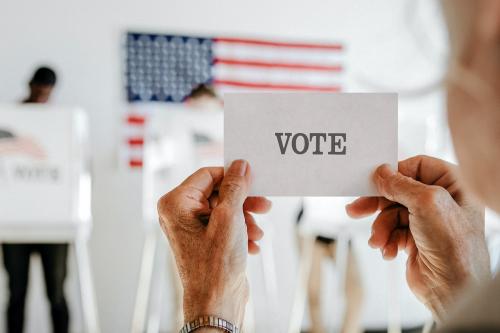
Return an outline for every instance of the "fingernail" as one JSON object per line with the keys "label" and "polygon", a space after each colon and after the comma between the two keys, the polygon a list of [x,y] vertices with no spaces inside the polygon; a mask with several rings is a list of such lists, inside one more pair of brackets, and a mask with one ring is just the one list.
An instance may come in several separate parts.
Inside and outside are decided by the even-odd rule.
{"label": "fingernail", "polygon": [[377,246],[373,243],[373,236],[374,232],[372,231],[371,235],[368,241],[368,245],[372,248],[375,249],[379,247]]}
{"label": "fingernail", "polygon": [[386,179],[394,175],[395,173],[395,172],[392,167],[388,164],[383,164],[382,166],[378,168],[377,173],[380,178],[385,179]]}
{"label": "fingernail", "polygon": [[345,205],[346,210],[357,204],[358,202],[359,201],[363,199],[362,197],[359,197],[349,203]]}
{"label": "fingernail", "polygon": [[265,198],[269,206],[272,208],[273,203],[272,202],[272,201],[266,198]]}
{"label": "fingernail", "polygon": [[371,237],[368,241],[368,244],[370,247],[375,249],[376,248],[373,244],[372,238]]}
{"label": "fingernail", "polygon": [[233,161],[229,169],[229,172],[236,174],[239,176],[244,176],[246,173],[248,163],[244,160],[237,160]]}

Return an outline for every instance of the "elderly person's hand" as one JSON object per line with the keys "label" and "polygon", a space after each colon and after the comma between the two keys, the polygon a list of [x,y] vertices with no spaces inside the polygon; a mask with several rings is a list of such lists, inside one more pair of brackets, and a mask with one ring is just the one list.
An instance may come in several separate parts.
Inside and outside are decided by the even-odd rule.
{"label": "elderly person's hand", "polygon": [[384,258],[389,259],[395,258],[399,250],[405,249],[408,255],[406,276],[408,284],[417,297],[429,307],[438,321],[442,319],[456,295],[467,283],[478,281],[489,274],[489,264],[484,232],[484,209],[476,204],[461,189],[455,174],[455,166],[441,160],[425,156],[418,156],[399,162],[398,172],[392,171],[388,165],[383,165],[376,170],[373,178],[381,197],[363,197],[346,206],[347,213],[353,217],[362,217],[380,211],[372,226],[372,234],[369,240],[370,246],[380,249]]}
{"label": "elderly person's hand", "polygon": [[227,320],[241,328],[244,312],[248,296],[248,288],[246,276],[247,253],[257,253],[259,248],[256,242],[264,235],[249,212],[263,213],[269,210],[271,205],[267,199],[260,197],[247,197],[250,183],[250,169],[246,161],[238,160],[232,163],[224,176],[224,168],[202,168],[188,178],[183,183],[160,199],[158,205],[161,227],[167,236],[173,251],[179,271],[184,290],[184,311],[185,321],[191,321],[203,315],[213,315]]}

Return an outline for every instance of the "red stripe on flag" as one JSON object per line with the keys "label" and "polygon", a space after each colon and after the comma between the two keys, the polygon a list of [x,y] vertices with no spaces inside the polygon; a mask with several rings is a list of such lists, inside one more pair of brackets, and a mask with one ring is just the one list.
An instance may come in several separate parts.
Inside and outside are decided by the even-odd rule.
{"label": "red stripe on flag", "polygon": [[247,45],[270,46],[276,47],[295,48],[316,49],[340,51],[343,50],[343,46],[340,44],[318,44],[302,43],[284,42],[280,42],[257,40],[248,39],[226,38],[214,38],[213,41],[215,42],[222,43],[243,44]]}
{"label": "red stripe on flag", "polygon": [[129,162],[129,166],[132,168],[141,168],[143,165],[143,161],[140,159],[130,159]]}
{"label": "red stripe on flag", "polygon": [[146,120],[144,116],[140,115],[133,115],[133,114],[127,116],[127,123],[131,125],[144,125],[145,121]]}
{"label": "red stripe on flag", "polygon": [[338,65],[326,66],[328,65],[311,65],[295,63],[278,63],[274,62],[254,61],[248,61],[236,60],[224,58],[214,58],[214,64],[221,64],[233,66],[244,66],[264,68],[275,68],[297,70],[325,71],[339,72],[342,71],[342,66]]}
{"label": "red stripe on flag", "polygon": [[144,138],[142,137],[134,137],[132,138],[128,138],[128,142],[129,146],[142,146],[144,143]]}
{"label": "red stripe on flag", "polygon": [[340,86],[322,86],[302,85],[280,84],[274,84],[258,83],[241,81],[223,80],[214,80],[213,84],[221,86],[228,86],[245,88],[262,89],[290,90],[309,91],[332,92],[338,92],[341,90]]}

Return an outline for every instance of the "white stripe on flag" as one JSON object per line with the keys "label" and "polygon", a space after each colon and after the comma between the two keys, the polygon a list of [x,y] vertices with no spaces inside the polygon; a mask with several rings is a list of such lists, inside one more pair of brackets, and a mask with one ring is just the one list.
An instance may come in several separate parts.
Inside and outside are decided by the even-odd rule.
{"label": "white stripe on flag", "polygon": [[219,80],[244,81],[249,82],[269,84],[290,84],[303,85],[326,86],[338,86],[343,80],[342,74],[333,72],[296,70],[276,69],[245,67],[243,66],[239,67],[217,64],[212,67],[214,79]]}
{"label": "white stripe on flag", "polygon": [[270,46],[248,45],[220,43],[215,42],[213,46],[214,58],[221,58],[239,60],[248,60],[253,61],[257,60],[280,63],[304,64],[323,65],[338,65],[342,63],[344,52],[342,51],[295,48],[282,48],[275,46]]}

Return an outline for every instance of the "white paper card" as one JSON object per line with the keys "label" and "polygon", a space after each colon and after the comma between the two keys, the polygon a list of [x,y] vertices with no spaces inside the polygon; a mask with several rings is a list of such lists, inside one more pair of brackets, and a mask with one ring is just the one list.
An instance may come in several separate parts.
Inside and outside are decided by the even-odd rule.
{"label": "white paper card", "polygon": [[224,138],[225,166],[235,159],[244,159],[249,162],[253,177],[251,194],[271,196],[352,196],[377,195],[371,179],[374,170],[380,165],[386,163],[391,164],[395,168],[397,164],[398,121],[397,116],[397,94],[379,93],[229,93],[224,95]]}

